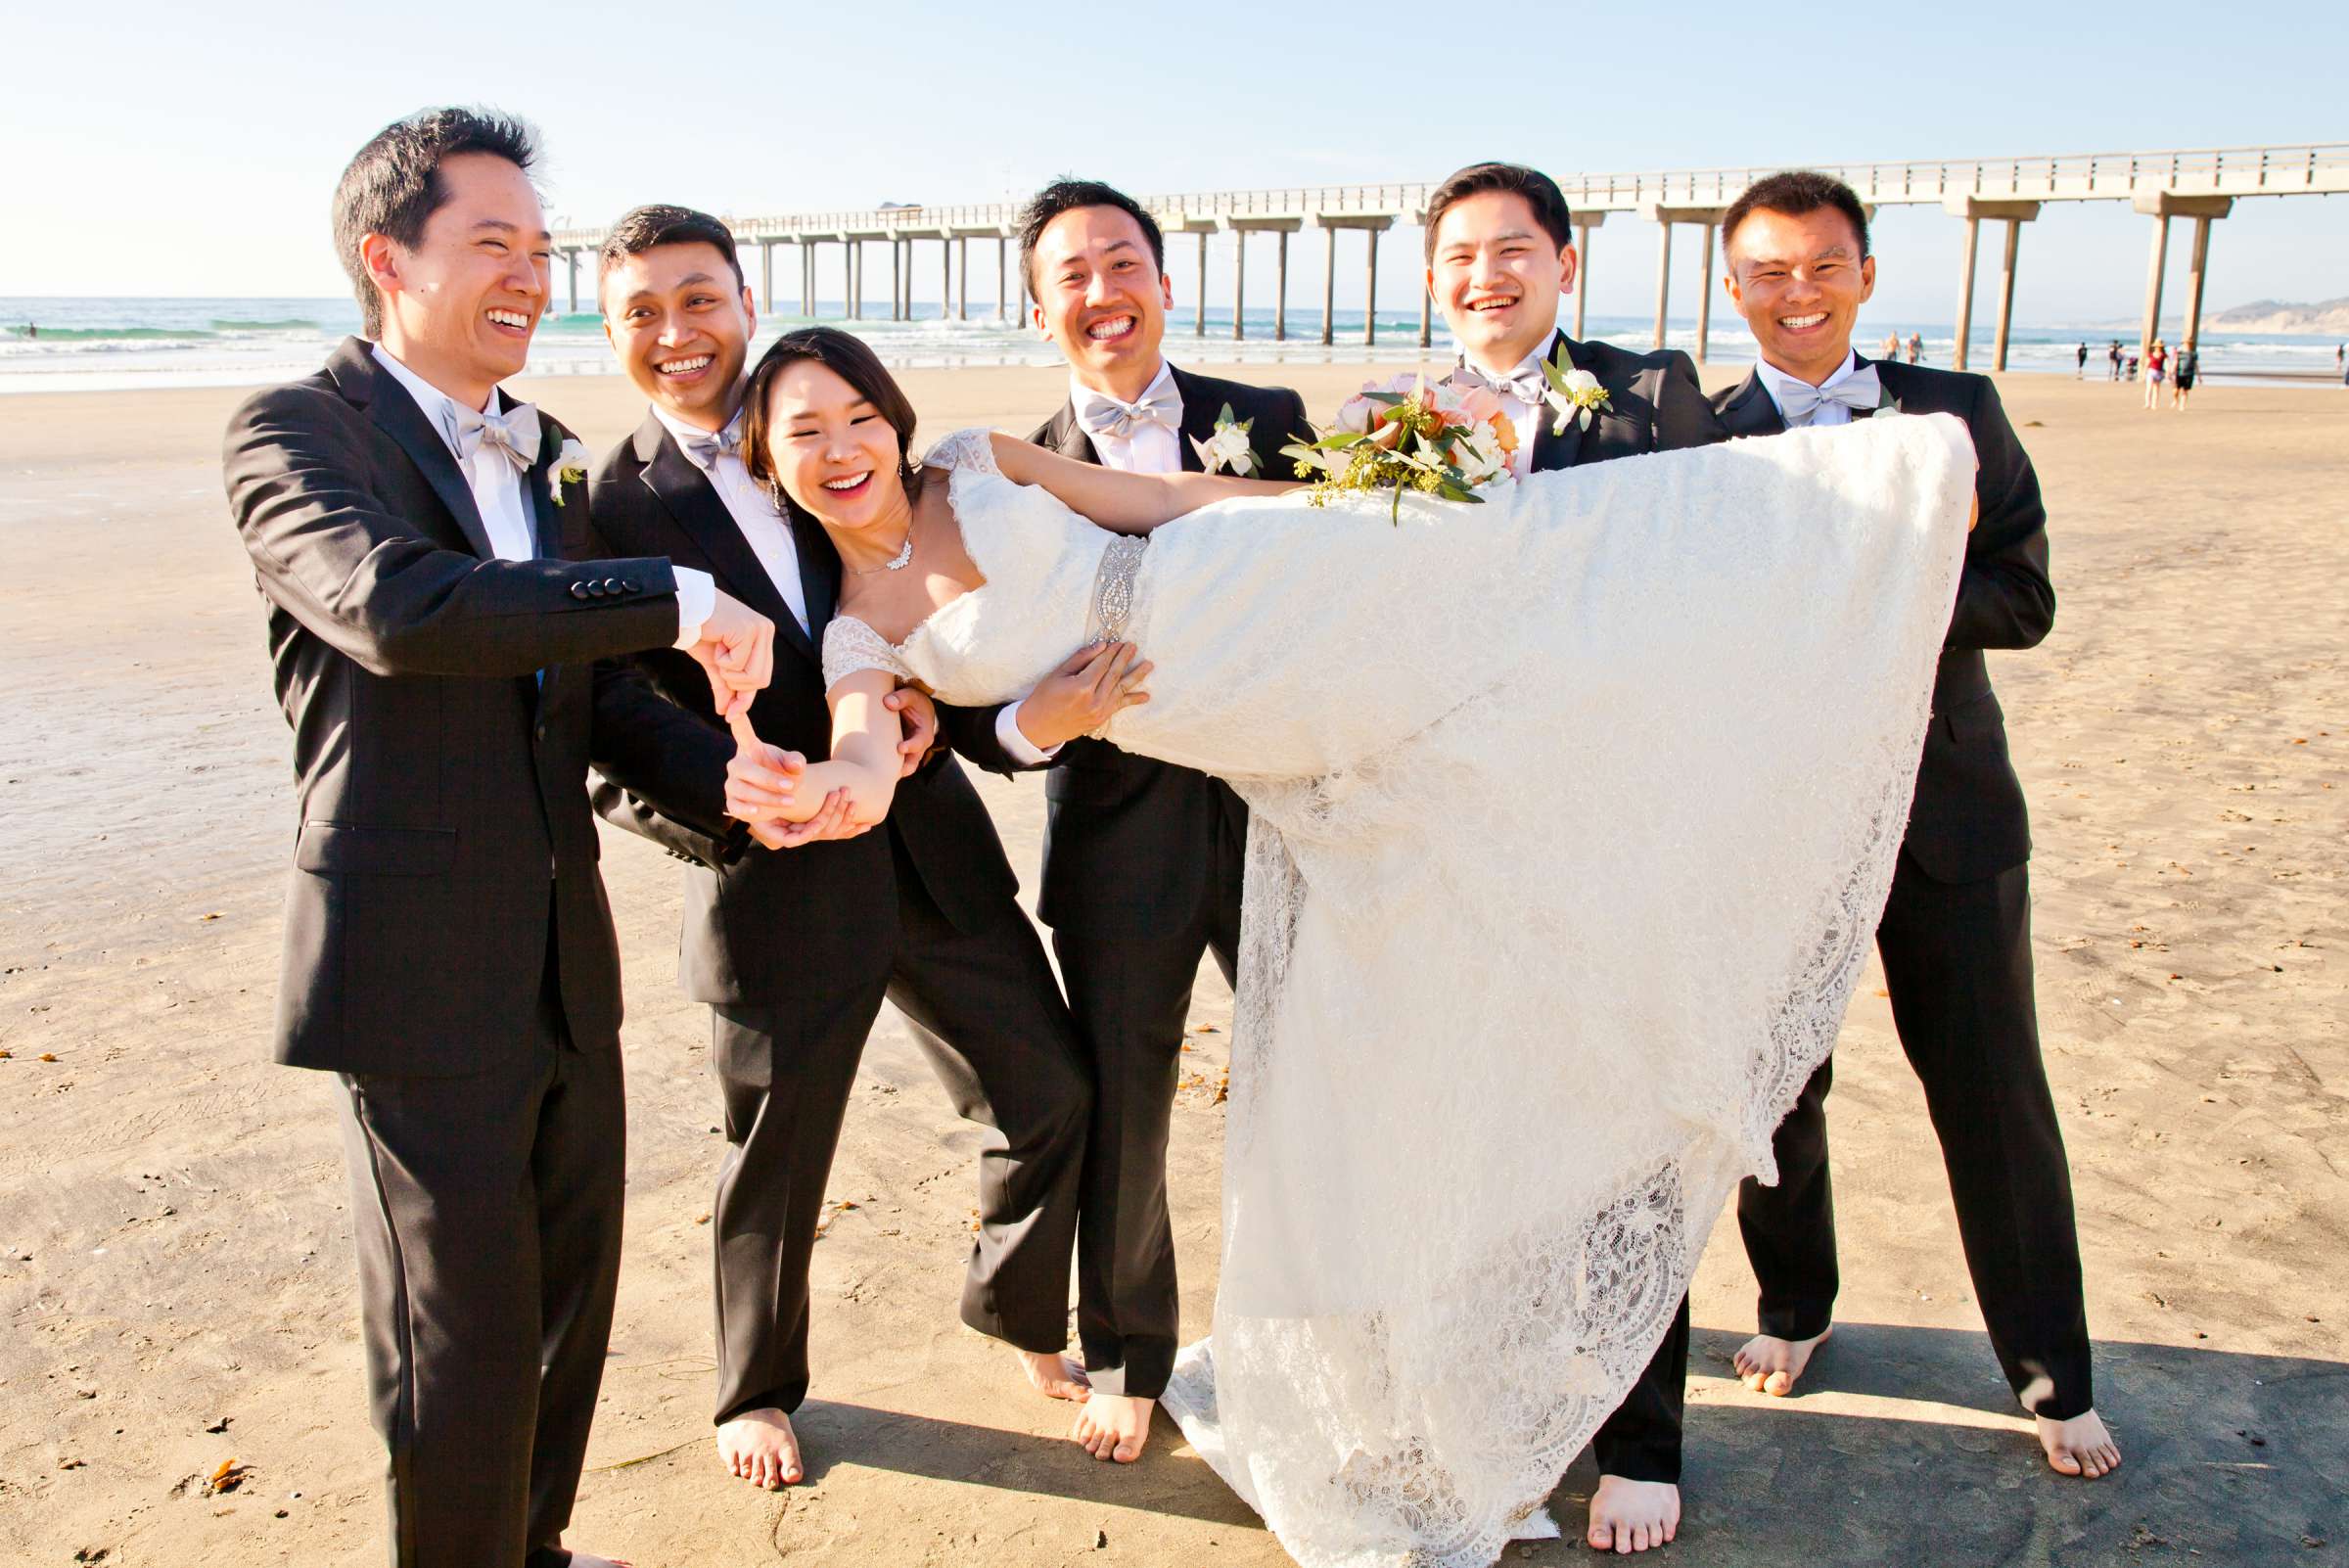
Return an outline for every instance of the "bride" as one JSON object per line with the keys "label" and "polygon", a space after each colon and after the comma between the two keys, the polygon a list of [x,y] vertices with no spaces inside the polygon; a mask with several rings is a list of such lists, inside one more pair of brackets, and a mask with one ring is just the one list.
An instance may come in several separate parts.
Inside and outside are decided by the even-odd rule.
{"label": "bride", "polygon": [[[1770,1169],[1770,1132],[1832,1042],[1893,872],[1969,515],[1973,460],[1961,423],[1910,416],[1499,482],[1474,507],[1409,495],[1308,504],[1279,485],[1198,475],[1121,475],[987,432],[961,432],[913,464],[911,408],[866,347],[816,328],[780,339],[751,378],[744,445],[751,471],[839,546],[846,586],[823,644],[836,742],[791,790],[745,744],[730,797],[742,814],[804,819],[840,787],[862,821],[885,813],[898,770],[898,718],[881,704],[901,683],[973,707],[1020,696],[1089,640],[1147,648],[1159,672],[1102,732],[1120,747],[1230,779],[1253,812],[1222,1198],[1222,1262],[1212,1337],[1186,1353],[1166,1401],[1190,1440],[1308,1568],[1484,1568],[1520,1533],[1659,1343],[1732,1183]],[[1102,676],[1128,688],[1141,669],[1122,653]]]}

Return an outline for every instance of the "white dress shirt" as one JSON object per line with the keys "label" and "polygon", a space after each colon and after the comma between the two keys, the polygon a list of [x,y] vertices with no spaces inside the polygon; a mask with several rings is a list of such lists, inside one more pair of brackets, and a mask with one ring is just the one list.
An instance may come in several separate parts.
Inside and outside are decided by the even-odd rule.
{"label": "white dress shirt", "polygon": [[[1090,435],[1090,438],[1102,465],[1116,471],[1156,474],[1181,471],[1181,406],[1169,364],[1162,359],[1161,367],[1136,403],[1161,395],[1173,402],[1173,427],[1140,423],[1127,436]],[[1081,422],[1089,406],[1130,407],[1113,396],[1082,386],[1072,375],[1070,396],[1073,409]]]}
{"label": "white dress shirt", "polygon": [[[704,473],[803,631],[809,629],[806,595],[792,523],[775,505],[770,493],[750,476],[737,448],[718,453]],[[689,439],[709,434],[672,416],[668,410],[656,407],[652,411],[692,462]],[[738,411],[725,429],[738,431],[743,417]]]}
{"label": "white dress shirt", "polygon": [[[498,449],[484,440],[470,458],[458,456],[456,405],[452,398],[414,373],[379,343],[370,346],[377,362],[406,390],[450,449],[473,496],[495,556],[510,561],[540,559],[529,499],[524,492],[525,475]],[[715,607],[715,585],[710,575],[690,568],[674,567],[680,631],[674,646],[687,649],[699,640],[701,626]]]}
{"label": "white dress shirt", "polygon": [[[1504,392],[1497,394],[1504,412],[1511,421],[1517,439],[1517,446],[1510,459],[1512,473],[1522,477],[1531,474],[1535,442],[1545,413],[1554,418],[1546,403],[1530,403],[1512,393]],[[1540,380],[1554,339],[1545,340],[1513,367],[1502,372],[1481,364],[1463,352],[1463,358],[1480,370],[1498,379],[1530,375]]]}
{"label": "white dress shirt", "polygon": [[[1783,385],[1800,381],[1758,356],[1756,364],[1757,377],[1783,418],[1785,400],[1781,391]],[[1854,410],[1843,404],[1821,399],[1808,423],[1813,427],[1844,426],[1854,418]],[[1821,392],[1838,385],[1856,373],[1859,367],[1856,352],[1848,350],[1844,365],[1818,386]]]}

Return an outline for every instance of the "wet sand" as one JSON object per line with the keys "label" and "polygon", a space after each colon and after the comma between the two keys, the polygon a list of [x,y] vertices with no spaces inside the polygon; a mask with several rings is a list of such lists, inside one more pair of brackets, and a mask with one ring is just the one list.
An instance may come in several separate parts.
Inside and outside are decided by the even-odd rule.
{"label": "wet sand", "polygon": [[[1731,1223],[1718,1227],[1697,1281],[1681,1564],[2318,1562],[2349,1559],[2349,679],[2342,654],[2349,589],[2349,393],[2212,384],[2184,415],[2141,410],[2136,387],[2017,375],[2003,390],[2046,484],[2061,611],[2041,650],[1991,657],[2035,819],[2036,951],[2047,1058],[2071,1144],[2104,1411],[2129,1455],[2116,1478],[2087,1486],[2048,1475],[1982,1336],[1922,1103],[1872,975],[1850,1013],[1831,1108],[1845,1279],[1838,1334],[1792,1402],[1746,1394],[1727,1366],[1752,1322],[1751,1285]],[[237,392],[11,396],[1,421],[0,880],[0,1563],[365,1565],[383,1560],[379,1449],[366,1425],[344,1176],[328,1081],[265,1061],[293,807],[287,732],[270,697],[258,603],[220,493],[217,437]],[[610,834],[605,861],[627,965],[631,1115],[625,1269],[601,1415],[571,1540],[639,1563],[1282,1563],[1276,1544],[1163,1423],[1139,1467],[1100,1466],[1059,1439],[1069,1419],[952,1315],[975,1193],[974,1147],[893,1014],[868,1049],[831,1189],[843,1209],[815,1253],[815,1392],[801,1420],[813,1479],[784,1496],[756,1495],[719,1472],[710,1449],[709,1193],[719,1151],[705,1012],[675,991],[676,867],[645,844]],[[1205,1329],[1214,1286],[1227,992],[1204,970],[1174,1132],[1174,1198],[1187,1324]],[[1034,426],[1065,385],[1048,370],[909,372],[926,429]],[[622,381],[568,378],[526,389],[601,448],[632,428],[640,408]],[[1018,868],[1034,884],[1041,786],[980,777]],[[1286,374],[1324,417],[1363,371],[1292,366]],[[1593,1478],[1586,1457],[1553,1501],[1572,1533]],[[1580,1546],[1515,1546],[1511,1560],[1575,1562]],[[207,1498],[204,1480],[233,1459],[242,1484]]]}

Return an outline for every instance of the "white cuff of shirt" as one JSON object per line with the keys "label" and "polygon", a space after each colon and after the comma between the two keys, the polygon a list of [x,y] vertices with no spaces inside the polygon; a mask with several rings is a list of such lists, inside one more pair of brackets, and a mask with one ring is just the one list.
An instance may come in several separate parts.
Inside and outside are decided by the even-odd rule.
{"label": "white cuff of shirt", "polygon": [[682,567],[672,567],[676,587],[679,630],[673,647],[688,651],[701,640],[702,627],[714,611],[716,591],[713,575],[704,571]]}
{"label": "white cuff of shirt", "polygon": [[1036,766],[1049,762],[1058,754],[1059,746],[1045,751],[1035,745],[1018,726],[1017,720],[1022,703],[1014,702],[999,711],[996,722],[996,736],[1003,750],[1016,761],[1027,766]]}

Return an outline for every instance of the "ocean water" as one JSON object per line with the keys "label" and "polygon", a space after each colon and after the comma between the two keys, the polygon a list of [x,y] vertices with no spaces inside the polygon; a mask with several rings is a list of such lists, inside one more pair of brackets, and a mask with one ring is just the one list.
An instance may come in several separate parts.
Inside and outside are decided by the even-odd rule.
{"label": "ocean water", "polygon": [[[0,298],[0,392],[97,391],[169,387],[264,385],[312,372],[335,343],[359,329],[358,309],[349,299]],[[1201,334],[1193,310],[1178,306],[1170,316],[1166,346],[1172,357],[1250,362],[1410,363],[1451,352],[1439,319],[1430,349],[1419,348],[1417,311],[1378,310],[1375,346],[1364,346],[1361,310],[1334,311],[1332,346],[1319,345],[1319,309],[1291,307],[1286,341],[1275,342],[1270,310],[1248,310],[1245,339],[1234,342],[1229,308],[1209,307]],[[1026,327],[996,321],[991,301],[974,301],[972,320],[951,320],[936,302],[917,302],[910,321],[873,320],[887,303],[868,300],[865,319],[849,323],[840,301],[820,301],[815,320],[846,327],[870,341],[886,362],[902,366],[1053,364],[1059,355]],[[2204,329],[2203,372],[2214,380],[2284,376],[2311,386],[2339,385],[2335,339]],[[2136,331],[2107,324],[2016,328],[2010,340],[2009,370],[2071,374],[2078,342],[2090,344],[2089,375],[2105,376],[2104,346],[2116,337],[2130,344]],[[531,344],[531,374],[600,375],[617,373],[597,314],[549,313]],[[1863,318],[1855,338],[1870,353],[1887,332],[1922,335],[1925,363],[1948,365],[1955,343],[1951,324]],[[1754,344],[1734,315],[1715,314],[1709,351],[1716,363],[1750,363]],[[1652,337],[1652,317],[1591,316],[1587,334],[1628,345],[1645,345]],[[1668,322],[1668,345],[1692,350],[1696,337],[1693,317]],[[760,344],[811,319],[785,314],[761,318]],[[1991,332],[1984,326],[1971,335],[1973,366],[1988,367]]]}

